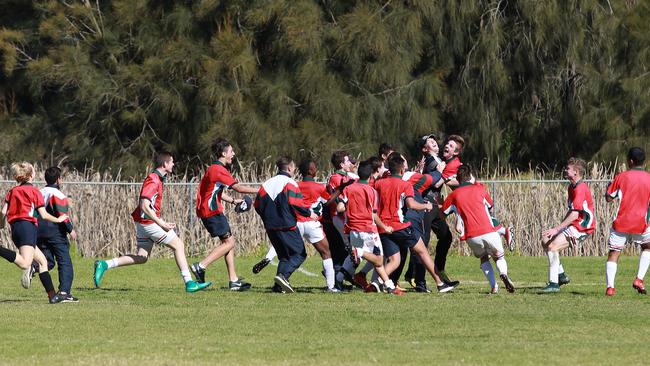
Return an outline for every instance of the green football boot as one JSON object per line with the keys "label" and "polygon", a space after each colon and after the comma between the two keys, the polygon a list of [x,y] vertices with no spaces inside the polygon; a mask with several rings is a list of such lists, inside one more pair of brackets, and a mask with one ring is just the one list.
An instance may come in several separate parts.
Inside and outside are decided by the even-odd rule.
{"label": "green football boot", "polygon": [[185,283],[185,288],[186,292],[190,293],[199,291],[204,289],[212,285],[212,282],[208,281],[209,282],[200,283],[193,280],[189,281]]}
{"label": "green football boot", "polygon": [[108,268],[106,261],[102,260],[98,260],[94,262],[94,283],[97,289],[98,287],[99,289],[101,282],[102,278],[105,272]]}
{"label": "green football boot", "polygon": [[565,273],[562,273],[558,275],[558,285],[560,286],[568,284],[572,281],[571,280]]}
{"label": "green football boot", "polygon": [[560,288],[559,284],[555,283],[549,282],[547,286],[538,292],[543,294],[546,293],[556,293],[560,292]]}

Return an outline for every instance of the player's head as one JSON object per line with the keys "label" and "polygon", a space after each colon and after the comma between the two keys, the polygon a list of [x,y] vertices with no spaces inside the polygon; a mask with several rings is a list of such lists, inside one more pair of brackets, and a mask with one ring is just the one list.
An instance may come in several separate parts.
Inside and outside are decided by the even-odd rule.
{"label": "player's head", "polygon": [[295,171],[295,164],[292,158],[288,156],[280,156],[276,162],[276,166],[279,172],[283,172],[287,173],[292,176],[294,176],[293,175]]}
{"label": "player's head", "polygon": [[298,169],[300,173],[303,177],[314,177],[317,173],[317,169],[315,161],[312,159],[306,159],[302,161],[301,161],[298,167]]}
{"label": "player's head", "polygon": [[212,145],[212,150],[217,159],[221,161],[226,164],[231,164],[233,159],[235,155],[234,151],[230,142],[222,138],[217,138]]}
{"label": "player's head", "polygon": [[31,163],[25,162],[21,162],[19,163],[13,163],[11,166],[12,174],[15,180],[20,184],[29,182],[33,180],[35,176],[35,170]]}
{"label": "player's head", "polygon": [[162,173],[171,173],[173,169],[174,165],[173,157],[171,153],[167,151],[162,151],[157,153],[154,157],[154,164],[158,170]]}
{"label": "player's head", "polygon": [[642,148],[638,147],[633,147],[631,148],[630,148],[627,155],[628,165],[631,167],[639,167],[644,165],[645,161],[645,152]]}
{"label": "player's head", "polygon": [[439,151],[439,146],[436,139],[436,136],[432,134],[428,135],[424,135],[422,138],[418,140],[417,146],[420,152],[424,155],[438,155]]}
{"label": "player's head", "polygon": [[458,169],[457,174],[457,179],[459,183],[466,182],[468,182],[472,180],[472,170],[470,166],[466,164],[462,164]]}
{"label": "player's head", "polygon": [[403,162],[403,167],[404,171],[407,171],[408,169],[408,163],[405,157],[399,152],[393,151],[388,157],[389,161],[393,156],[399,156],[402,158]]}
{"label": "player's head", "polygon": [[388,156],[388,168],[392,176],[397,176],[402,175],[405,170],[406,161],[400,153],[394,152]]}
{"label": "player's head", "polygon": [[583,159],[572,157],[568,159],[566,166],[564,170],[564,177],[574,182],[578,181],[580,179],[585,176],[586,170],[586,163]]}
{"label": "player's head", "polygon": [[450,135],[447,139],[444,147],[443,156],[446,160],[456,156],[462,154],[464,148],[465,142],[461,136],[457,135]]}
{"label": "player's head", "polygon": [[373,173],[373,163],[368,160],[366,160],[361,162],[360,161],[357,172],[359,179],[364,180],[368,180]]}
{"label": "player's head", "polygon": [[378,152],[378,156],[382,158],[385,162],[387,160],[389,155],[394,151],[394,149],[392,145],[384,142],[379,145]]}
{"label": "player's head", "polygon": [[44,175],[45,180],[48,185],[58,184],[61,176],[61,169],[53,166],[46,169]]}
{"label": "player's head", "polygon": [[331,162],[335,170],[342,170],[346,172],[351,171],[353,165],[350,160],[349,153],[346,151],[340,150],[342,151],[335,151],[332,155]]}
{"label": "player's head", "polygon": [[373,156],[366,160],[371,163],[373,171],[373,174],[378,174],[379,176],[383,175],[386,170],[383,159],[377,156]]}

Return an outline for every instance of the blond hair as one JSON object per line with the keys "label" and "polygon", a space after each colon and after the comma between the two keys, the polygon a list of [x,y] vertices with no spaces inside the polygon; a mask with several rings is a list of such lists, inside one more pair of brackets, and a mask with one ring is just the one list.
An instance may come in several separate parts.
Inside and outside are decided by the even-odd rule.
{"label": "blond hair", "polygon": [[583,178],[586,172],[586,168],[587,164],[586,164],[585,160],[579,158],[573,157],[572,157],[568,159],[567,166],[573,166],[574,168],[578,173]]}
{"label": "blond hair", "polygon": [[31,181],[35,176],[35,170],[32,164],[25,162],[18,163],[14,163],[10,166],[15,180],[19,183],[25,183]]}

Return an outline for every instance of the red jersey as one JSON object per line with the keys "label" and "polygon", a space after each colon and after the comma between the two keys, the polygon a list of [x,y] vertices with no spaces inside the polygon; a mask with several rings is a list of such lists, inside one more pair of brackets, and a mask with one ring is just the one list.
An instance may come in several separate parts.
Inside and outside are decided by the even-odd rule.
{"label": "red jersey", "polygon": [[376,213],[378,209],[378,196],[376,191],[365,181],[360,181],[346,187],[342,193],[341,200],[346,203],[346,221],[344,229],[345,233],[349,233],[351,231],[377,233],[377,227],[374,222],[373,213]]}
{"label": "red jersey", "polygon": [[479,236],[496,231],[492,218],[489,211],[493,204],[492,200],[487,191],[482,185],[463,182],[446,198],[443,204],[443,212],[448,215],[455,211],[463,221],[465,230],[462,240]]}
{"label": "red jersey", "polygon": [[[412,224],[404,219],[404,209],[406,198],[415,196],[413,187],[409,182],[402,180],[402,176],[392,176],[378,180],[375,184],[375,188],[379,196],[379,206],[378,215],[380,219],[386,226],[391,226],[395,232],[408,227]],[[383,232],[380,228],[380,233]]]}
{"label": "red jersey", "polygon": [[407,172],[403,177],[404,180],[408,182],[413,186],[414,190],[421,194],[430,187],[433,183],[433,177],[429,174],[423,174],[416,172]]}
{"label": "red jersey", "polygon": [[[341,184],[350,180],[354,180],[352,177],[348,176],[348,173],[340,170],[337,170],[329,177],[326,186],[327,192],[331,194],[338,188]],[[328,210],[326,215],[322,216],[322,220],[325,221],[331,222],[331,218],[337,215],[336,209],[336,205],[331,205]]]}
{"label": "red jersey", "polygon": [[208,168],[201,180],[197,194],[196,207],[196,213],[199,218],[208,218],[223,213],[223,205],[221,201],[223,190],[231,187],[238,182],[230,173],[224,165],[220,161],[216,161]]}
{"label": "red jersey", "polygon": [[10,189],[5,198],[5,202],[8,204],[7,218],[9,223],[11,224],[19,220],[32,222],[37,225],[37,218],[34,216],[37,209],[44,206],[44,198],[39,190],[29,183],[24,183]]}
{"label": "red jersey", "polygon": [[570,184],[568,188],[568,206],[569,210],[578,212],[579,214],[578,218],[571,223],[578,231],[590,234],[594,232],[596,227],[596,222],[594,214],[594,205],[592,195],[588,186],[584,181],[580,180],[575,185]]}
{"label": "red jersey", "polygon": [[[317,183],[312,177],[305,177],[302,181],[297,183],[298,187],[302,194],[305,206],[310,208],[314,213],[321,217],[323,212],[323,204],[332,196],[327,191],[324,185]],[[298,214],[296,216],[298,222],[305,222],[312,221],[312,219]]]}
{"label": "red jersey", "polygon": [[641,169],[631,169],[617,175],[607,188],[607,195],[613,198],[617,197],[621,200],[616,219],[613,223],[613,229],[620,232],[632,234],[639,234],[644,233],[648,225],[650,218],[650,174]]}
{"label": "red jersey", "polygon": [[458,169],[462,164],[462,163],[458,157],[459,156],[455,156],[448,160],[444,169],[443,168],[442,177],[445,179],[455,178],[457,174],[458,170]]}
{"label": "red jersey", "polygon": [[154,170],[144,181],[141,188],[136,209],[132,213],[132,217],[135,222],[145,225],[153,224],[154,222],[140,209],[140,199],[146,199],[150,201],[150,208],[153,210],[157,217],[160,217],[161,205],[163,197],[163,183],[165,178],[158,170]]}

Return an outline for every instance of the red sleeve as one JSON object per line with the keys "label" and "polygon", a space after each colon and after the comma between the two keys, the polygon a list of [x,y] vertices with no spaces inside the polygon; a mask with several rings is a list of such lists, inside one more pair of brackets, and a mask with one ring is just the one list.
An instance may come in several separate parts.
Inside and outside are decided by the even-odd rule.
{"label": "red sleeve", "polygon": [[330,176],[330,177],[327,184],[327,189],[330,193],[334,191],[341,183],[341,176],[338,174],[337,174]]}
{"label": "red sleeve", "polygon": [[320,193],[320,197],[324,200],[326,201],[330,199],[331,195],[327,190],[325,186],[321,186]]}
{"label": "red sleeve", "polygon": [[615,176],[614,180],[609,184],[606,194],[610,196],[611,198],[615,198],[619,196],[620,184],[620,174],[616,176]]}
{"label": "red sleeve", "polygon": [[373,189],[374,194],[374,198],[372,203],[372,207],[373,213],[377,213],[379,209],[379,193],[375,190]]}
{"label": "red sleeve", "polygon": [[348,194],[349,190],[348,187],[344,188],[344,189],[341,193],[338,198],[341,202],[347,203],[348,201]]}
{"label": "red sleeve", "polygon": [[34,188],[33,189],[33,202],[35,205],[35,207],[36,209],[44,206],[44,199],[42,194],[38,189]]}
{"label": "red sleeve", "polygon": [[219,182],[225,185],[229,188],[238,183],[236,179],[224,168],[222,171],[218,172],[217,177],[217,182]]}
{"label": "red sleeve", "polygon": [[12,190],[10,189],[7,193],[5,197],[5,202],[8,203],[10,202],[10,199]]}
{"label": "red sleeve", "polygon": [[306,217],[311,217],[311,212],[310,208],[305,205],[304,199],[300,190],[298,187],[293,185],[294,184],[287,183],[283,190],[288,198],[288,202],[295,212],[300,215]]}
{"label": "red sleeve", "polygon": [[493,206],[493,201],[487,190],[484,189],[484,197],[486,200],[489,206],[489,208],[492,208]]}
{"label": "red sleeve", "polygon": [[405,186],[404,192],[407,198],[408,197],[413,197],[414,195],[414,190],[412,185],[407,182],[403,182],[407,184],[403,185]]}
{"label": "red sleeve", "polygon": [[442,210],[445,215],[449,215],[451,212],[450,208],[454,205],[455,201],[454,203],[455,195],[453,191],[445,200],[442,207]]}
{"label": "red sleeve", "polygon": [[157,193],[157,184],[151,176],[148,176],[143,183],[140,194],[140,198],[144,198],[149,200],[151,201],[156,193]]}

